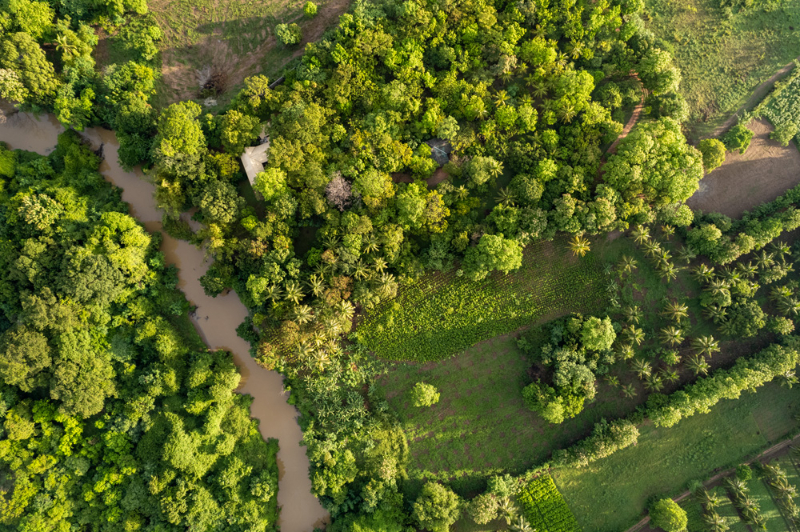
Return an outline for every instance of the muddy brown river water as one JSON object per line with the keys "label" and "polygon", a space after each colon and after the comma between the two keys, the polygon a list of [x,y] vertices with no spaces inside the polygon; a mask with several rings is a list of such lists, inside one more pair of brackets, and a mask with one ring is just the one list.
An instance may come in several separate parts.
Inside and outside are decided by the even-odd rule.
{"label": "muddy brown river water", "polygon": [[[281,510],[278,524],[283,532],[307,532],[329,520],[329,516],[312,493],[308,474],[309,462],[304,449],[299,443],[303,435],[297,421],[298,411],[286,402],[288,398],[281,374],[260,368],[249,354],[249,344],[237,336],[235,329],[249,314],[234,291],[211,299],[204,293],[199,280],[211,263],[201,250],[185,241],[177,240],[165,234],[161,248],[167,260],[179,268],[179,287],[197,308],[192,320],[199,334],[211,349],[223,348],[231,351],[243,377],[238,392],[254,396],[250,415],[260,421],[260,433],[266,438],[279,439],[278,465],[280,470],[278,501]],[[122,199],[130,205],[130,212],[151,232],[161,230],[161,212],[155,206],[154,185],[147,181],[140,171],[126,172],[117,163],[118,144],[113,132],[103,129],[89,129],[82,133],[96,150],[102,143],[104,158],[100,170],[106,179],[122,189]],[[51,114],[37,117],[27,113],[16,113],[5,106],[6,118],[0,125],[0,140],[11,147],[46,154],[52,151],[57,141],[57,135],[64,130]]]}

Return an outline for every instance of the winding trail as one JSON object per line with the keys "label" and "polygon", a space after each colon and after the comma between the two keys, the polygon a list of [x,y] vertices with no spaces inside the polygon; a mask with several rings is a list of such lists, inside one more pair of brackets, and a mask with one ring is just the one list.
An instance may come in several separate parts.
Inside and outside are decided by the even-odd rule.
{"label": "winding trail", "polygon": [[[777,443],[764,451],[754,458],[744,463],[751,464],[756,461],[764,462],[767,460],[778,457],[785,453],[792,444],[800,443],[800,433],[794,438]],[[716,474],[702,484],[707,488],[712,487],[712,485],[718,482],[723,478],[732,474],[736,471],[736,468],[730,468]],[[629,528],[624,532],[635,532],[645,526],[650,520],[649,514],[636,524]],[[691,491],[688,490],[673,498],[674,502],[679,502],[691,495]]]}
{"label": "winding trail", "polygon": [[[606,151],[605,156],[615,153],[618,145],[631,131],[640,118],[644,105],[646,94],[646,92],[643,88],[640,101],[634,109],[632,114],[621,133]],[[638,74],[634,74],[631,76],[638,80],[639,80]]]}
{"label": "winding trail", "polygon": [[[303,436],[297,421],[298,413],[294,406],[288,404],[282,376],[278,373],[260,368],[249,354],[249,344],[237,336],[235,329],[249,313],[234,291],[212,298],[206,295],[199,281],[210,265],[203,251],[185,241],[174,239],[164,232],[161,248],[168,262],[179,267],[179,287],[197,308],[191,319],[197,331],[210,349],[228,349],[243,376],[237,392],[252,395],[251,416],[259,421],[259,429],[263,438],[278,438],[280,447],[277,457],[279,470],[278,504],[281,508],[278,524],[283,532],[308,532],[330,520],[328,514],[312,494],[309,476],[309,461],[300,442]],[[106,179],[122,189],[122,199],[130,205],[130,214],[143,224],[148,232],[161,231],[162,214],[155,205],[153,184],[145,180],[141,171],[127,172],[117,164],[118,143],[112,131],[96,128],[85,131],[82,135],[96,148],[103,147],[104,159],[99,169]],[[64,130],[51,114],[38,118],[30,114],[11,111],[0,124],[0,140],[12,147],[47,154],[55,148],[58,134]]]}

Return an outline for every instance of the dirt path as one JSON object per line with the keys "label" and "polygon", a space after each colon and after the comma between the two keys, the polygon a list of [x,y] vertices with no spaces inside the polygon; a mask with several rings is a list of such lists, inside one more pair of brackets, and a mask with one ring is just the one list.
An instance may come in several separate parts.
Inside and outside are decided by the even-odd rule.
{"label": "dirt path", "polygon": [[[800,434],[789,440],[785,440],[774,445],[764,451],[756,457],[744,463],[750,464],[756,461],[765,462],[771,459],[779,457],[786,453],[791,445],[800,442]],[[725,477],[734,473],[736,469],[732,468],[719,472],[703,483],[705,487],[709,488],[720,481]],[[649,515],[627,530],[626,532],[636,532],[646,525],[651,520]],[[691,491],[687,490],[678,496],[673,498],[674,502],[679,502],[691,495]]]}
{"label": "dirt path", "polygon": [[[644,108],[645,96],[646,91],[643,89],[640,101],[636,106],[630,118],[624,127],[621,133],[606,151],[606,155],[615,153],[617,146],[630,132],[638,121]],[[632,76],[638,80],[638,73]]]}
{"label": "dirt path", "polygon": [[753,92],[746,102],[738,109],[721,125],[714,130],[710,137],[717,137],[721,135],[734,125],[738,119],[738,115],[742,110],[754,108],[768,93],[777,81],[790,71],[796,60],[800,60],[800,56],[783,67],[767,80],[760,84]]}

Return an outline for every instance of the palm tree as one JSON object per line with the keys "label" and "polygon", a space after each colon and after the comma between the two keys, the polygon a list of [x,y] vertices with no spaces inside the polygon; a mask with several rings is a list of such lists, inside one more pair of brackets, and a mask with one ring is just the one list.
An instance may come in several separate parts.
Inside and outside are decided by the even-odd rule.
{"label": "palm tree", "polygon": [[366,265],[360,260],[358,260],[355,265],[353,269],[353,273],[352,274],[354,278],[358,280],[362,280],[369,276],[369,271]]}
{"label": "palm tree", "polygon": [[570,41],[568,46],[570,53],[571,57],[576,60],[582,55],[584,46],[582,42],[579,41],[577,42]]}
{"label": "palm tree", "polygon": [[623,255],[621,259],[620,268],[622,272],[628,273],[632,273],[632,271],[636,269],[637,265],[637,261],[632,257],[627,255]]}
{"label": "palm tree", "polygon": [[780,258],[791,253],[791,247],[787,244],[783,242],[779,241],[775,241],[770,246],[773,252]]}
{"label": "palm tree", "polygon": [[716,305],[711,305],[705,309],[705,315],[715,323],[715,324],[719,324],[720,322],[724,321],[727,316],[727,310],[723,307]]}
{"label": "palm tree", "polygon": [[347,320],[351,320],[355,312],[355,308],[352,303],[346,300],[341,300],[336,305],[336,309],[341,317]]}
{"label": "palm tree", "polygon": [[620,382],[618,377],[614,375],[609,375],[605,377],[605,379],[606,383],[613,388],[617,388],[620,386]]}
{"label": "palm tree", "polygon": [[649,229],[645,226],[640,224],[635,226],[631,233],[636,243],[641,245],[650,240],[650,236]]}
{"label": "palm tree", "polygon": [[624,316],[625,314],[626,320],[630,323],[634,323],[638,324],[640,320],[642,313],[640,308],[635,305],[627,306],[623,311]]}
{"label": "palm tree", "polygon": [[669,237],[673,236],[675,232],[675,228],[668,224],[666,224],[661,226],[661,231],[664,236],[668,239]]}
{"label": "palm tree", "polygon": [[522,105],[533,105],[533,100],[530,94],[523,94],[523,95],[519,97],[519,103]]}
{"label": "palm tree", "polygon": [[716,297],[721,296],[725,294],[729,294],[728,283],[720,279],[715,279],[710,281],[704,290],[709,293]]}
{"label": "palm tree", "polygon": [[756,256],[756,266],[763,270],[764,270],[774,265],[774,255],[763,250],[762,250],[760,254]]}
{"label": "palm tree", "polygon": [[652,392],[657,392],[663,389],[663,382],[662,378],[658,375],[651,374],[646,377],[644,383],[645,388]]}
{"label": "palm tree", "polygon": [[706,376],[710,368],[710,367],[704,358],[700,356],[696,356],[687,361],[686,367],[696,376],[701,374]]}
{"label": "palm tree", "polygon": [[314,295],[318,296],[324,291],[325,287],[324,281],[320,276],[316,275],[311,275],[308,282],[309,287]]}
{"label": "palm tree", "polygon": [[738,269],[726,267],[722,269],[721,276],[729,285],[733,282],[739,280],[741,277],[740,271]]}
{"label": "palm tree", "polygon": [[499,90],[495,96],[494,102],[497,108],[503,107],[509,103],[510,99],[508,93],[504,90]]}
{"label": "palm tree", "polygon": [[798,383],[798,379],[796,375],[794,370],[789,370],[779,376],[781,377],[781,386],[785,386],[790,389],[794,386],[793,385]]}
{"label": "palm tree", "polygon": [[503,164],[499,161],[495,160],[491,160],[489,166],[488,171],[493,178],[499,177],[503,172]]}
{"label": "palm tree", "polygon": [[285,299],[293,302],[297,304],[303,299],[304,295],[298,282],[291,280],[285,283]]}
{"label": "palm tree", "polygon": [[750,261],[746,263],[741,263],[737,264],[737,268],[741,275],[749,279],[751,279],[755,276],[759,269]]}
{"label": "palm tree", "polygon": [[387,266],[387,265],[386,261],[382,258],[380,257],[376,257],[373,264],[376,271],[380,272],[382,273]]}
{"label": "palm tree", "polygon": [[516,516],[518,511],[515,505],[511,500],[510,497],[506,496],[501,499],[498,504],[498,514],[504,518],[507,525],[510,525],[513,520]]}
{"label": "palm tree", "polygon": [[634,359],[631,365],[632,370],[635,372],[640,380],[641,380],[652,374],[652,369],[650,363],[642,359]]}
{"label": "palm tree", "polygon": [[661,334],[660,334],[662,343],[668,344],[671,346],[680,345],[684,340],[683,331],[679,328],[672,326],[661,329]]}
{"label": "palm tree", "polygon": [[714,276],[714,268],[708,266],[704,264],[701,264],[694,268],[693,273],[693,277],[700,282],[706,283],[712,280]]}
{"label": "palm tree", "polygon": [[499,189],[496,199],[497,203],[502,204],[507,206],[511,206],[515,205],[515,198],[513,193],[506,187]]}
{"label": "palm tree", "polygon": [[572,122],[575,117],[577,113],[574,105],[570,103],[566,103],[568,104],[564,105],[561,111],[561,116],[564,122],[568,124]]}
{"label": "palm tree", "polygon": [[645,335],[643,330],[631,324],[623,333],[631,343],[635,343],[637,345],[641,345],[645,338]]}
{"label": "palm tree", "polygon": [[575,235],[571,241],[570,240],[569,246],[575,256],[584,257],[590,250],[590,241],[581,235]]}
{"label": "palm tree", "polygon": [[666,381],[672,383],[676,382],[680,379],[678,372],[674,370],[663,370],[662,373],[662,378]]}
{"label": "palm tree", "polygon": [[273,302],[277,302],[282,296],[282,292],[280,288],[276,285],[269,285],[264,292],[264,296],[268,299]]}
{"label": "palm tree", "polygon": [[677,255],[678,259],[688,264],[697,257],[696,253],[691,247],[687,246],[681,246],[679,250]]}
{"label": "palm tree", "polygon": [[617,349],[618,358],[622,360],[629,360],[635,356],[635,352],[631,344],[620,344]]}
{"label": "palm tree", "polygon": [[515,521],[510,525],[510,529],[516,532],[536,532],[530,525],[524,517],[525,516],[519,516],[516,521]]}
{"label": "palm tree", "polygon": [[729,530],[726,520],[722,517],[714,510],[709,511],[707,510],[703,515],[703,519],[706,524],[712,532],[724,532]]}
{"label": "palm tree", "polygon": [[688,317],[688,307],[686,304],[680,303],[676,301],[668,301],[662,313],[662,314],[679,323],[684,319]]}
{"label": "palm tree", "polygon": [[631,384],[624,385],[621,387],[621,391],[624,397],[629,398],[634,398],[637,394],[635,386],[631,383]]}
{"label": "palm tree", "polygon": [[647,241],[642,244],[645,254],[651,257],[657,255],[661,251],[661,247],[659,243],[654,241]]}
{"label": "palm tree", "polygon": [[298,324],[302,325],[309,322],[313,319],[313,312],[311,308],[307,305],[299,305],[295,310],[295,320]]}
{"label": "palm tree", "polygon": [[662,266],[659,272],[659,276],[664,279],[668,282],[673,280],[677,278],[678,269],[672,263],[667,263]]}
{"label": "palm tree", "polygon": [[541,99],[546,97],[548,93],[548,89],[547,84],[543,81],[536,81],[532,86],[532,92],[534,96]]}
{"label": "palm tree", "polygon": [[786,316],[794,316],[800,313],[800,301],[794,298],[785,298],[777,302],[777,307],[779,311],[782,314]]}
{"label": "palm tree", "polygon": [[364,252],[368,254],[375,252],[379,249],[379,244],[378,240],[376,236],[371,233],[364,242]]}
{"label": "palm tree", "polygon": [[703,336],[696,338],[692,341],[692,346],[698,355],[707,355],[710,357],[715,353],[720,351],[719,342],[714,339],[710,334],[709,336]]}

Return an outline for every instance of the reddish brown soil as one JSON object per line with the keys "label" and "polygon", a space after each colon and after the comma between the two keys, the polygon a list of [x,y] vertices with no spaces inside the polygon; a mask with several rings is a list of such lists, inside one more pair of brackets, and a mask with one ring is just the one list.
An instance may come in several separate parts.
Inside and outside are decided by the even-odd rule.
{"label": "reddish brown soil", "polygon": [[762,203],[771,201],[796,185],[800,184],[800,152],[792,141],[788,147],[783,147],[777,142],[768,138],[774,127],[765,120],[752,120],[748,126],[755,134],[748,150],[742,155],[729,152],[724,164],[707,175],[700,182],[700,188],[686,203],[693,209],[699,209],[705,212],[719,212],[734,218],[740,217],[742,213]]}

